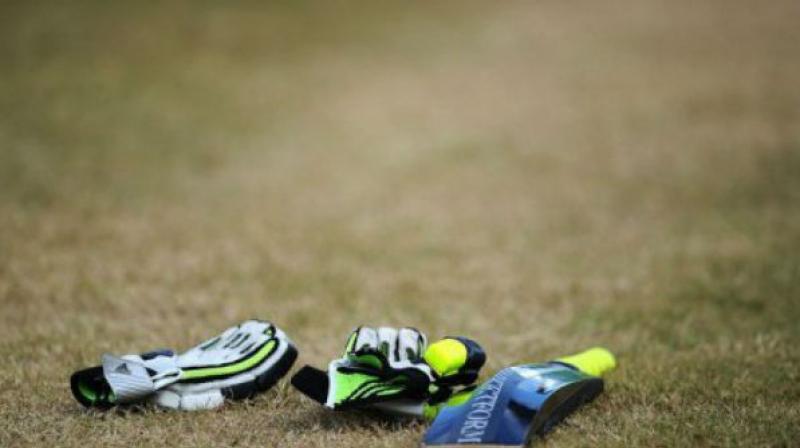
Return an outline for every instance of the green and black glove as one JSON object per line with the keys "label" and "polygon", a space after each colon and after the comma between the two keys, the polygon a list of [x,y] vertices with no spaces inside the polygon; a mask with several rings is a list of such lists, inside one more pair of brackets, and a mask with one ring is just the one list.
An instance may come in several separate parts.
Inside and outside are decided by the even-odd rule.
{"label": "green and black glove", "polygon": [[308,366],[303,367],[292,379],[292,384],[304,394],[331,409],[340,410],[357,408],[378,410],[396,414],[433,417],[441,404],[463,396],[471,390],[486,359],[483,349],[474,340],[458,337],[448,337],[428,346],[426,336],[415,328],[359,327],[349,335],[343,357],[332,361],[327,372]]}

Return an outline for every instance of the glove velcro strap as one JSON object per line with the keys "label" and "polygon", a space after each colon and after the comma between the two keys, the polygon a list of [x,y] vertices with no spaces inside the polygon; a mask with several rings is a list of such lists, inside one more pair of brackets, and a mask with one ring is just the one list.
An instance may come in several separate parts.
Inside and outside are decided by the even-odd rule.
{"label": "glove velcro strap", "polygon": [[156,387],[147,368],[143,363],[116,357],[112,355],[107,354],[103,356],[102,365],[103,374],[115,396],[118,403],[127,403],[137,401],[155,392]]}

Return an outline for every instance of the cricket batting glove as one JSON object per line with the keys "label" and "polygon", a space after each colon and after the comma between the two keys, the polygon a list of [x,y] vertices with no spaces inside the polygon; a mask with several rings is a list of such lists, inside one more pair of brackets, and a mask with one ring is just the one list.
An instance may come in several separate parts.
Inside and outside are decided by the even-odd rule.
{"label": "cricket batting glove", "polygon": [[429,346],[425,335],[414,328],[360,327],[352,332],[348,339],[343,357],[332,361],[325,372],[309,366],[303,367],[292,379],[292,384],[304,394],[331,409],[340,410],[356,408],[381,410],[389,413],[421,417],[430,413],[432,409],[474,383],[485,360],[485,354],[478,344],[466,338],[446,338]]}
{"label": "cricket batting glove", "polygon": [[86,407],[107,408],[117,405],[151,402],[166,408],[186,410],[212,409],[222,405],[226,399],[245,399],[267,390],[288,372],[297,356],[297,351],[290,339],[279,329],[269,322],[250,320],[226,330],[221,334],[179,355],[169,350],[162,350],[136,355],[115,356],[108,354],[103,355],[101,365],[75,372],[70,379],[73,396]]}

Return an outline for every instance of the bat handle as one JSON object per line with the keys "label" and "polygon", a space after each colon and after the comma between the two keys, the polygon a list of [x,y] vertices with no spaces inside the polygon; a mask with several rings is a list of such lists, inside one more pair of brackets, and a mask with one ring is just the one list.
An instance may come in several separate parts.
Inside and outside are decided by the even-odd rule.
{"label": "bat handle", "polygon": [[616,367],[616,360],[613,354],[607,349],[600,347],[595,347],[576,354],[559,358],[555,361],[568,364],[589,375],[600,376]]}

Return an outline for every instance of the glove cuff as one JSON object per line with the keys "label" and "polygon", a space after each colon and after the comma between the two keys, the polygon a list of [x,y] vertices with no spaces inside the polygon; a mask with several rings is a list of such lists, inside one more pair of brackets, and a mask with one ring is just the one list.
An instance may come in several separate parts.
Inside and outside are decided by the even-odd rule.
{"label": "glove cuff", "polygon": [[152,394],[159,389],[173,383],[179,379],[181,371],[176,364],[176,357],[170,352],[160,352],[148,355],[130,355],[122,357],[118,357],[108,354],[103,355],[102,362],[103,375],[113,393],[116,398],[116,403],[129,403],[138,401]]}

